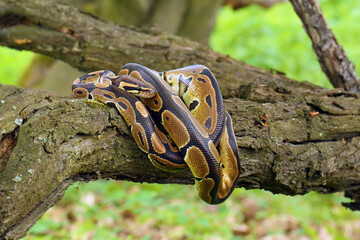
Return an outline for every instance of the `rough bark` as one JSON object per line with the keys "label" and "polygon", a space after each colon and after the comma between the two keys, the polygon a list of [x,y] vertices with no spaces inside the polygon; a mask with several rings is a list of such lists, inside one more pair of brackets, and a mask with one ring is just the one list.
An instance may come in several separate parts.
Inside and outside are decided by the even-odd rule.
{"label": "rough bark", "polygon": [[[62,197],[66,188],[75,181],[86,181],[104,178],[142,182],[194,184],[190,172],[174,173],[162,172],[151,165],[145,154],[141,152],[133,141],[121,117],[113,109],[91,102],[54,96],[54,94],[45,91],[24,89],[0,84],[0,123],[1,129],[0,156],[0,239],[15,239],[21,237],[44,213],[50,207]],[[360,185],[359,163],[360,151],[360,111],[358,107],[360,103],[358,95],[346,93],[341,90],[299,90],[252,84],[236,97],[225,100],[225,106],[232,116],[241,156],[241,164],[242,174],[238,186],[249,189],[258,188],[289,195],[304,194],[310,191],[325,193],[358,189]],[[262,126],[260,116],[269,115],[267,126]],[[319,115],[311,116],[313,111],[318,111]]]}
{"label": "rough bark", "polygon": [[[90,1],[81,0],[75,1],[65,0],[61,0],[62,3],[75,6],[82,11],[88,12],[97,16],[102,19],[112,22],[119,25],[134,26],[139,26],[142,28],[156,28],[169,34],[180,35],[186,38],[207,44],[208,40],[208,36],[214,24],[214,17],[220,4],[220,0],[216,3],[212,3],[210,6],[203,0],[174,0],[170,1],[166,0],[109,0],[105,1],[97,0]],[[64,86],[71,84],[71,79],[83,73],[60,61],[44,57],[44,55],[38,54],[26,71],[26,75],[22,75],[20,86],[25,87],[34,87],[51,91],[55,91],[58,94],[64,95],[69,94],[67,87],[63,87],[58,84],[63,79],[69,79],[68,84],[64,84]],[[57,74],[61,71],[61,75]]]}
{"label": "rough bark", "polygon": [[92,16],[80,12],[76,8],[61,4],[56,4],[52,1],[28,0],[19,1],[1,0],[0,9],[4,9],[0,13],[0,44],[17,49],[24,49],[43,54],[63,61],[83,71],[91,71],[101,69],[107,69],[117,72],[121,66],[129,62],[136,62],[157,70],[172,69],[193,64],[203,64],[207,66],[214,72],[215,76],[221,79],[234,87],[226,89],[222,93],[226,96],[234,95],[241,85],[247,85],[255,81],[259,84],[271,82],[280,86],[285,84],[308,89],[313,89],[318,87],[309,84],[292,81],[264,70],[252,67],[222,54],[217,53],[202,44],[178,37],[129,27],[123,27],[96,19]]}
{"label": "rough bark", "polygon": [[[304,194],[310,191],[325,193],[347,190],[347,195],[359,201],[357,195],[360,184],[359,164],[360,150],[360,100],[358,95],[337,89],[326,90],[307,83],[299,83],[279,74],[274,74],[250,66],[214,52],[200,44],[176,37],[122,27],[101,21],[65,5],[58,4],[49,6],[47,1],[14,1],[0,1],[0,34],[0,44],[20,49],[29,49],[60,59],[86,71],[103,68],[116,71],[125,62],[137,62],[158,70],[171,69],[195,63],[203,63],[214,71],[226,99],[225,106],[232,116],[241,156],[241,175],[238,187],[267,189],[272,192],[290,195]],[[134,143],[122,119],[115,110],[93,102],[56,96],[51,92],[0,85],[0,239],[16,239],[24,235],[43,213],[61,198],[66,188],[75,181],[86,181],[104,178],[142,182],[193,184],[190,172],[168,173],[155,169]],[[356,210],[358,201],[349,206]],[[269,116],[266,123],[260,116]]]}
{"label": "rough bark", "polygon": [[290,0],[293,6],[295,11],[303,23],[303,25],[312,42],[313,48],[317,56],[322,69],[334,87],[339,88],[343,88],[349,92],[360,93],[359,83],[359,79],[355,71],[355,66],[348,58],[341,45],[338,43],[336,38],[332,31],[329,27],[323,14],[318,0]]}

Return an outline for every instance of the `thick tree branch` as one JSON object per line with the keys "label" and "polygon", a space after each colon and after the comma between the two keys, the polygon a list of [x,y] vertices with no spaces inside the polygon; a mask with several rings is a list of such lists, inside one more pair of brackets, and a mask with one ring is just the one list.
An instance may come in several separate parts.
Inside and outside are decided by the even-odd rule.
{"label": "thick tree branch", "polygon": [[[62,197],[66,188],[75,181],[86,181],[104,178],[142,182],[193,184],[191,172],[173,173],[162,172],[151,165],[145,154],[141,152],[133,141],[122,119],[114,109],[82,100],[61,98],[45,91],[23,89],[11,86],[0,85],[0,124],[1,128],[0,155],[0,239],[14,239],[23,236],[42,214]],[[239,187],[266,189],[273,192],[291,195],[304,194],[310,191],[325,193],[350,190],[354,191],[360,187],[359,161],[360,153],[360,122],[359,97],[339,90],[304,91],[292,92],[287,89],[281,89],[260,85],[250,85],[247,89],[243,89],[247,94],[247,100],[232,98],[225,101],[225,106],[232,116],[241,156],[241,165],[242,173],[239,183]],[[259,125],[260,115],[269,115],[267,126]],[[319,115],[311,116],[311,111],[319,111]]]}
{"label": "thick tree branch", "polygon": [[285,79],[262,69],[258,69],[213,51],[204,45],[179,37],[152,32],[126,27],[121,27],[108,22],[101,21],[87,14],[79,12],[76,8],[50,1],[32,0],[15,1],[1,0],[0,6],[0,44],[12,48],[29,50],[62,60],[81,70],[90,71],[101,69],[107,69],[117,72],[122,65],[129,62],[136,62],[157,70],[172,69],[193,64],[204,64],[212,70],[217,78],[222,80],[220,84],[227,83],[228,88],[221,87],[225,97],[234,95],[240,85],[247,85],[256,80],[258,84],[271,83],[280,86],[284,85],[312,89],[316,88],[315,86],[294,81],[283,81]]}
{"label": "thick tree branch", "polygon": [[297,14],[303,23],[303,25],[312,42],[313,48],[318,57],[319,62],[323,71],[327,76],[334,87],[339,88],[343,88],[348,91],[358,93],[360,92],[359,83],[359,79],[355,71],[355,68],[353,64],[348,58],[345,52],[337,40],[327,23],[320,6],[318,0],[290,0]]}

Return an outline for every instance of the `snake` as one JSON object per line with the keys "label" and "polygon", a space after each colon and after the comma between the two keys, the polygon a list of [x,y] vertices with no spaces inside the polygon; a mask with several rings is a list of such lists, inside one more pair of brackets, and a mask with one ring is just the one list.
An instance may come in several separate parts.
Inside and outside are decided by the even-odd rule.
{"label": "snake", "polygon": [[76,98],[94,99],[103,103],[108,104],[116,108],[127,124],[138,147],[147,154],[149,159],[154,166],[164,171],[173,172],[190,169],[195,180],[195,184],[199,197],[208,204],[220,204],[230,196],[237,184],[240,173],[240,165],[239,154],[230,114],[224,110],[223,100],[220,89],[216,80],[210,69],[203,65],[193,65],[182,68],[160,72],[158,72],[136,63],[128,63],[122,67],[117,75],[108,70],[101,70],[89,73],[76,79],[72,86],[73,93]]}

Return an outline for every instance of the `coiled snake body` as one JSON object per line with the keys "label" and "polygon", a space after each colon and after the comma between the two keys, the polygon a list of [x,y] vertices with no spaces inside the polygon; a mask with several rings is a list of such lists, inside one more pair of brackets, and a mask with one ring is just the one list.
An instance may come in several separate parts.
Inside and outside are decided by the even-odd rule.
{"label": "coiled snake body", "polygon": [[202,65],[194,65],[179,69],[159,73],[143,66],[138,64],[130,63],[122,67],[118,75],[106,70],[102,70],[87,74],[75,80],[72,86],[74,95],[78,98],[92,98],[104,103],[110,103],[114,105],[129,126],[134,139],[141,150],[147,153],[150,160],[154,166],[166,171],[176,171],[190,168],[194,177],[199,196],[207,203],[216,204],[223,202],[232,192],[238,180],[240,167],[238,150],[233,129],[230,115],[224,111],[222,97],[217,82],[209,69]]}

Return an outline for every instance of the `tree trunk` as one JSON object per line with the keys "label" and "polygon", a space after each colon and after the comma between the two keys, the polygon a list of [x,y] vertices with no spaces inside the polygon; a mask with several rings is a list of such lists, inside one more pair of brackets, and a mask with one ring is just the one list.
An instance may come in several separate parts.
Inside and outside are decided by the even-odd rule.
{"label": "tree trunk", "polygon": [[[68,6],[40,0],[8,1],[0,1],[0,8],[5,10],[0,13],[0,44],[19,49],[27,49],[60,59],[83,70],[108,69],[116,71],[126,62],[137,62],[159,71],[199,63],[207,65],[214,73],[218,80],[225,99],[225,108],[232,116],[240,154],[242,172],[238,186],[249,189],[258,188],[289,195],[303,194],[313,191],[324,193],[344,191],[355,200],[360,186],[359,162],[360,152],[360,100],[358,95],[338,89],[326,90],[307,83],[299,83],[280,74],[275,74],[252,67],[215,52],[196,42],[156,32],[145,32],[134,28],[120,27],[110,23],[101,21]],[[0,239],[16,239],[25,235],[27,230],[55,203],[63,196],[65,189],[75,181],[87,181],[105,178],[141,182],[193,184],[191,172],[171,173],[163,172],[152,166],[145,154],[138,149],[121,117],[113,109],[95,102],[57,96],[47,91],[26,89],[0,84]]]}

